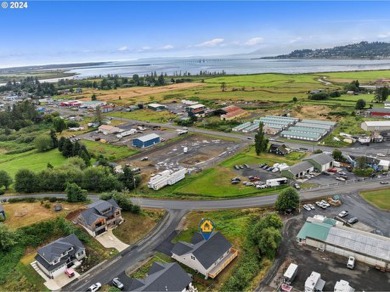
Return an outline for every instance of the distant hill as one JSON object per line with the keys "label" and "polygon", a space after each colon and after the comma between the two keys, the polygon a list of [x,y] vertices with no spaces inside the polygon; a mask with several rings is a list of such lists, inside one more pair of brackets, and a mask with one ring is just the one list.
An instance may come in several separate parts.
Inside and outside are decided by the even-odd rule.
{"label": "distant hill", "polygon": [[310,49],[295,50],[289,54],[269,57],[264,57],[260,59],[381,59],[390,58],[390,43],[380,42],[374,42],[370,43],[365,41],[359,43],[342,46],[338,46],[333,48],[319,49],[312,50]]}

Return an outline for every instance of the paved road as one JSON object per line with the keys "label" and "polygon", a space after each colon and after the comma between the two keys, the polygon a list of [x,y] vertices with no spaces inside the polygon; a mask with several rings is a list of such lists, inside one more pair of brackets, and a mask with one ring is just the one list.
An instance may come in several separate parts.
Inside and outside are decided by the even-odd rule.
{"label": "paved road", "polygon": [[145,259],[153,253],[155,248],[163,242],[177,227],[182,218],[187,212],[187,210],[169,210],[167,215],[154,231],[141,241],[135,245],[129,247],[113,258],[107,261],[87,272],[78,279],[62,289],[64,291],[86,291],[88,287],[97,282],[104,284],[109,283],[112,279],[125,271],[128,267],[133,266]]}

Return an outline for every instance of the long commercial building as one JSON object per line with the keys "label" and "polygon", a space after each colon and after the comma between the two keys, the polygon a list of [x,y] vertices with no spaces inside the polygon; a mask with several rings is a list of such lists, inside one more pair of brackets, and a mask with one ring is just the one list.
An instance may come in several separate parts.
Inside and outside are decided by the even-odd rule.
{"label": "long commercial building", "polygon": [[309,141],[318,141],[330,132],[336,124],[335,122],[318,120],[307,120],[305,119],[300,122],[296,123],[295,126],[290,127],[286,130],[281,132],[281,137],[292,139],[304,140]]}
{"label": "long commercial building", "polygon": [[366,131],[386,131],[390,130],[390,121],[366,121],[361,124],[361,128]]}
{"label": "long commercial building", "polygon": [[390,271],[390,238],[351,228],[342,225],[342,223],[330,218],[315,218],[309,217],[299,232],[296,237],[297,241],[301,244],[311,246],[317,249],[347,257],[354,256],[357,262],[361,262],[374,267],[383,271]]}

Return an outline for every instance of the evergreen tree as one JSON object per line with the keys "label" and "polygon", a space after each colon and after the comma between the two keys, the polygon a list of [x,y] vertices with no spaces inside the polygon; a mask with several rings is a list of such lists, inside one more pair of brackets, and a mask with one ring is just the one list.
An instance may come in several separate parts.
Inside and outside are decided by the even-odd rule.
{"label": "evergreen tree", "polygon": [[269,142],[267,138],[265,138],[263,128],[264,124],[261,122],[260,122],[258,131],[255,136],[255,150],[257,155],[259,155],[262,153],[267,151],[268,146],[268,142]]}

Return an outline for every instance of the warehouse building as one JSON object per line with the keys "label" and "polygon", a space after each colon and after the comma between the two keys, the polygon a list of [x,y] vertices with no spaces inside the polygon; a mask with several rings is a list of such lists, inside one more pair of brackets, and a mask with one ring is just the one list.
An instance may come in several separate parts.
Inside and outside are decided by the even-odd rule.
{"label": "warehouse building", "polygon": [[156,111],[161,111],[166,109],[166,106],[161,104],[155,103],[150,103],[152,104],[148,104],[147,107],[149,109]]}
{"label": "warehouse building", "polygon": [[366,121],[361,124],[361,128],[366,131],[386,131],[390,130],[390,121]]}
{"label": "warehouse building", "polygon": [[143,148],[149,147],[154,145],[155,144],[160,143],[160,136],[154,133],[153,133],[133,139],[132,144],[134,147]]}
{"label": "warehouse building", "polygon": [[366,116],[373,117],[379,117],[390,116],[390,108],[373,108],[365,111]]}
{"label": "warehouse building", "polygon": [[282,175],[291,179],[298,179],[303,177],[311,172],[315,170],[319,172],[325,171],[333,166],[334,161],[333,157],[329,155],[324,153],[319,153],[321,154],[316,154],[302,160],[303,161],[282,171]]}
{"label": "warehouse building", "polygon": [[333,157],[327,154],[323,153],[318,153],[320,154],[316,154],[302,160],[310,162],[314,167],[316,170],[320,172],[325,171],[330,168],[333,167],[334,160]]}
{"label": "warehouse building", "polygon": [[304,161],[281,171],[281,175],[291,179],[298,179],[303,177],[311,172],[315,171],[314,170],[314,166],[311,163],[307,161]]}
{"label": "warehouse building", "polygon": [[297,132],[289,130],[285,130],[279,135],[282,137],[290,139],[304,140],[309,141],[318,141],[320,140],[322,136],[320,133],[306,132],[307,133],[301,132]]}
{"label": "warehouse building", "polygon": [[284,137],[290,139],[294,139],[310,141],[318,141],[326,135],[333,129],[336,124],[335,122],[318,120],[309,120],[305,119],[300,122],[297,122],[294,126],[290,127],[286,130],[281,133],[281,137]]}
{"label": "warehouse building", "polygon": [[390,271],[390,238],[355,229],[337,224],[337,221],[329,218],[322,219],[309,217],[297,235],[296,238],[299,243],[303,245],[308,245],[317,249],[347,257],[354,256],[357,262],[361,262],[374,267],[383,271]]}

